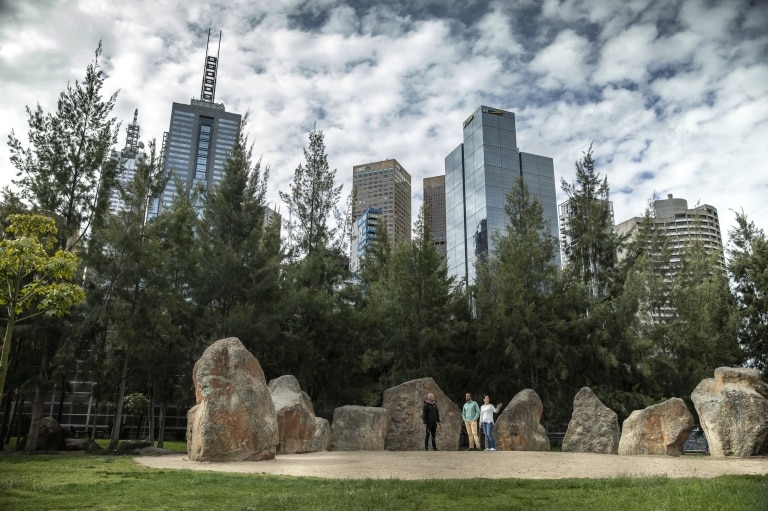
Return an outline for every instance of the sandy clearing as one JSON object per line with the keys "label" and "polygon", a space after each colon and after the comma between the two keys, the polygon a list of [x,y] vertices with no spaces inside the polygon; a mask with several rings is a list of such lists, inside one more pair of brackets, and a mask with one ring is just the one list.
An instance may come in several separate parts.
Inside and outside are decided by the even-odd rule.
{"label": "sandy clearing", "polygon": [[315,453],[290,455],[278,455],[275,459],[255,462],[192,462],[184,455],[144,456],[134,458],[138,463],[152,468],[165,469],[214,471],[237,473],[256,473],[341,479],[400,479],[404,480],[490,478],[551,479],[576,478],[608,478],[624,476],[666,476],[672,478],[709,478],[725,475],[768,474],[768,457],[732,458],[686,455],[678,457],[641,455],[630,456],[578,453],[511,451],[483,452],[457,451],[401,452],[385,451],[327,451]]}

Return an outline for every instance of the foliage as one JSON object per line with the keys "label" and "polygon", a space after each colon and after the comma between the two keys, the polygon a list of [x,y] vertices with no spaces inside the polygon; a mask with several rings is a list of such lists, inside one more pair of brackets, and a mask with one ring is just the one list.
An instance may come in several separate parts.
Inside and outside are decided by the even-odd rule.
{"label": "foliage", "polygon": [[110,151],[116,140],[118,125],[116,119],[110,116],[115,104],[117,92],[105,100],[102,96],[104,77],[98,61],[102,48],[99,42],[93,61],[88,65],[84,81],[69,85],[60,93],[56,113],[45,113],[39,105],[34,111],[27,106],[29,147],[25,147],[12,130],[8,138],[12,164],[16,167],[18,180],[13,182],[20,188],[22,197],[31,201],[37,210],[55,218],[59,227],[59,248],[75,246],[88,230],[89,225],[107,209],[109,194],[117,174],[117,162],[110,157]]}
{"label": "foliage", "polygon": [[51,255],[57,232],[54,220],[43,216],[18,214],[9,216],[10,225],[5,229],[6,235],[0,242],[0,304],[7,316],[7,320],[0,362],[0,397],[3,393],[12,344],[14,327],[17,323],[41,314],[58,317],[66,314],[73,305],[82,302],[85,298],[83,289],[72,282],[77,264],[77,258],[74,254],[60,250]]}
{"label": "foliage", "polygon": [[734,286],[734,295],[737,306],[737,324],[739,340],[745,351],[747,365],[765,371],[768,366],[768,237],[748,219],[745,213],[736,213],[736,227],[730,231],[731,243],[729,254],[728,270]]}
{"label": "foliage", "polygon": [[567,205],[569,212],[566,223],[563,227],[566,235],[562,240],[566,257],[565,263],[581,280],[595,299],[601,300],[611,295],[612,273],[617,263],[617,254],[621,241],[613,228],[613,218],[607,177],[602,177],[595,169],[595,163],[592,157],[592,144],[582,158],[575,163],[576,181],[571,184],[562,179],[561,186],[568,198]]}
{"label": "foliage", "polygon": [[[315,127],[309,134],[309,147],[304,149],[305,164],[301,164],[295,169],[293,182],[289,186],[290,193],[280,191],[280,196],[288,208],[288,218],[285,225],[289,235],[289,253],[294,259],[329,246],[331,242],[336,241],[337,230],[342,226],[329,226],[330,217],[337,216],[337,209],[342,186],[334,187],[335,169],[331,171],[328,163],[323,132]],[[340,248],[337,244],[336,249]]]}

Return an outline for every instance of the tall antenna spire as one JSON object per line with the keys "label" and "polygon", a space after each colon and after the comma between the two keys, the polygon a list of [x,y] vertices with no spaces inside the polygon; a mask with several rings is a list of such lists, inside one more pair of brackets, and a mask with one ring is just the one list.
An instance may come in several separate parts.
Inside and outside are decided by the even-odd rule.
{"label": "tall antenna spire", "polygon": [[139,141],[140,128],[137,120],[138,116],[138,109],[135,109],[133,120],[131,124],[127,126],[126,131],[126,149],[135,152]]}
{"label": "tall antenna spire", "polygon": [[202,101],[210,102],[213,103],[215,98],[216,79],[221,40],[221,30],[219,36],[219,42],[217,54],[216,56],[208,55],[208,51],[210,39],[210,29],[209,27],[208,36],[208,40],[206,46],[206,56],[204,66],[204,72],[200,97]]}

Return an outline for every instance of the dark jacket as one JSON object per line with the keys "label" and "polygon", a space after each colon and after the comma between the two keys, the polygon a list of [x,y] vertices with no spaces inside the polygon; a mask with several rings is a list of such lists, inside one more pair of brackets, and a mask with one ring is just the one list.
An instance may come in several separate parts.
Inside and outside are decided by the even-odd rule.
{"label": "dark jacket", "polygon": [[422,414],[422,420],[424,424],[431,423],[440,423],[439,411],[437,407],[436,403],[431,403],[425,400],[423,405]]}

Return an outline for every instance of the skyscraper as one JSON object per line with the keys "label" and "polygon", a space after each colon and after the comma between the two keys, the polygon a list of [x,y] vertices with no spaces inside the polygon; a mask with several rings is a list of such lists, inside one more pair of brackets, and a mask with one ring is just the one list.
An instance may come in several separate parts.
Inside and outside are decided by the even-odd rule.
{"label": "skyscraper", "polygon": [[[352,218],[356,224],[365,210],[372,208],[381,210],[380,216],[377,221],[377,228],[386,228],[388,237],[391,243],[409,242],[411,238],[411,176],[399,163],[395,158],[353,166],[353,193]],[[353,231],[353,237],[351,251],[351,265],[354,272],[358,260],[362,253],[356,253],[360,240],[356,239]]]}
{"label": "skyscraper", "polygon": [[425,218],[430,230],[432,240],[440,254],[444,257],[446,256],[446,206],[445,183],[445,175],[423,178],[423,202]]}
{"label": "skyscraper", "polygon": [[[119,186],[124,188],[133,181],[137,165],[141,162],[146,155],[143,151],[144,145],[139,141],[140,129],[138,122],[138,108],[134,113],[133,122],[126,127],[126,143],[123,149],[118,152],[114,150],[111,157],[118,161],[121,166],[121,170],[118,178]],[[119,189],[115,188],[110,192],[109,211],[114,214],[125,210],[126,206]]]}
{"label": "skyscraper", "polygon": [[218,60],[218,56],[209,55],[206,47],[206,58],[200,99],[192,99],[189,105],[174,102],[172,106],[170,126],[164,138],[164,149],[163,160],[166,171],[170,178],[160,200],[159,208],[152,212],[156,214],[164,207],[168,206],[177,192],[177,181],[182,188],[179,192],[188,193],[196,186],[200,186],[207,190],[220,182],[223,176],[224,164],[238,137],[241,123],[241,115],[234,113],[226,112],[224,104],[214,102]]}
{"label": "skyscraper", "polygon": [[[499,232],[503,234],[507,221],[505,210],[506,196],[513,187],[517,178],[521,176],[532,197],[538,199],[542,206],[544,218],[550,223],[551,234],[557,239],[558,231],[554,167],[552,158],[518,151],[516,138],[515,113],[481,105],[463,124],[463,142],[445,158],[446,216],[446,230],[448,273],[458,279],[466,278],[467,284],[474,283],[475,263],[494,251],[493,233]],[[553,255],[556,263],[560,267],[560,251]]]}

